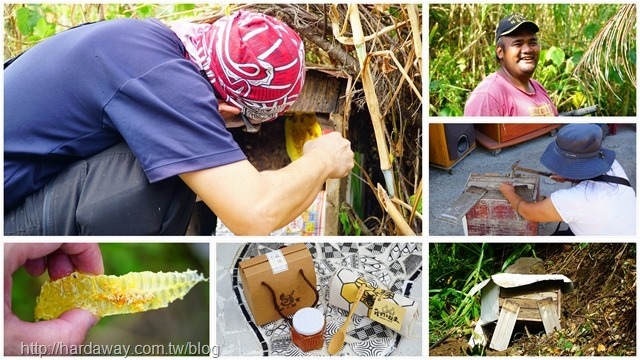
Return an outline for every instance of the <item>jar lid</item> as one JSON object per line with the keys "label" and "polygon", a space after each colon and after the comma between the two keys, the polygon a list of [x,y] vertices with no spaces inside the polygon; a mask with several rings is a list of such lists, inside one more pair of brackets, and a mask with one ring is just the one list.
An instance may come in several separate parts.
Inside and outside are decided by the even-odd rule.
{"label": "jar lid", "polygon": [[316,334],[320,332],[324,326],[325,322],[324,316],[322,312],[314,308],[307,307],[301,309],[296,312],[293,318],[293,327],[299,334],[308,336]]}

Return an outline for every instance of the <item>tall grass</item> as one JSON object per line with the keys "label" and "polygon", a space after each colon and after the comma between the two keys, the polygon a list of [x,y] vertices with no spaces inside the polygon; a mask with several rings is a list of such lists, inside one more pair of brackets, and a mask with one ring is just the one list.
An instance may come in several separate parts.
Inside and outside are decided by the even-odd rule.
{"label": "tall grass", "polygon": [[[496,70],[498,65],[495,59],[495,28],[501,18],[511,13],[520,13],[540,26],[538,37],[543,49],[534,78],[542,82],[549,92],[552,99],[561,112],[598,103],[606,115],[635,115],[635,102],[629,102],[624,109],[620,107],[620,102],[614,95],[628,89],[630,98],[635,99],[635,77],[609,75],[605,78],[610,87],[595,85],[593,77],[574,71],[600,30],[605,29],[605,24],[617,14],[618,22],[609,26],[609,44],[616,44],[629,51],[619,51],[602,70],[610,74],[613,67],[622,68],[635,67],[635,5],[624,6],[620,4],[436,4],[429,7],[429,63],[430,115],[461,116],[467,96],[483,78]],[[602,56],[605,46],[597,55]],[[599,64],[589,61],[594,67]]]}

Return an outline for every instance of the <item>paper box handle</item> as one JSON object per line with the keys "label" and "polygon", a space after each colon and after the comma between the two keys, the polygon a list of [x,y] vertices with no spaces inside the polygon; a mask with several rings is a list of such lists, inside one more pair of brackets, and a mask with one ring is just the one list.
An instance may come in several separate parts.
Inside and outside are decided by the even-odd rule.
{"label": "paper box handle", "polygon": [[[264,281],[260,283],[268,289],[272,296],[272,301],[275,309],[282,318],[292,327],[292,321],[283,314],[280,308],[277,303],[277,300],[275,292],[269,284]],[[319,300],[319,294],[316,288],[308,279],[305,275],[303,270],[299,269],[300,274],[304,280],[314,292],[316,297],[315,303],[310,307],[315,308]]]}

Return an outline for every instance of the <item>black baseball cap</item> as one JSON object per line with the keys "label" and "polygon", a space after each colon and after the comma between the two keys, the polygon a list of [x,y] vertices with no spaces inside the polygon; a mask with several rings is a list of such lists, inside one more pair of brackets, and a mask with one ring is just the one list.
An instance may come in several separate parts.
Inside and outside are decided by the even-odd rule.
{"label": "black baseball cap", "polygon": [[519,14],[512,14],[500,20],[496,30],[496,43],[500,36],[507,35],[513,32],[517,29],[524,25],[530,27],[535,34],[539,31],[539,27],[533,22],[528,20]]}

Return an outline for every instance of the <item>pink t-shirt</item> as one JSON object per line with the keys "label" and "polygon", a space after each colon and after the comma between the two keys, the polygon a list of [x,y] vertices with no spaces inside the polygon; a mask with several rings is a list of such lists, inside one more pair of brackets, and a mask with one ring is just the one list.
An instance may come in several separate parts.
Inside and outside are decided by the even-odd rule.
{"label": "pink t-shirt", "polygon": [[558,112],[547,93],[540,83],[530,78],[530,82],[534,90],[533,94],[527,93],[517,88],[501,74],[497,72],[488,76],[476,87],[467,100],[464,113],[465,116],[557,116]]}

